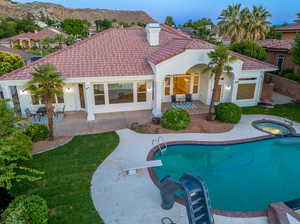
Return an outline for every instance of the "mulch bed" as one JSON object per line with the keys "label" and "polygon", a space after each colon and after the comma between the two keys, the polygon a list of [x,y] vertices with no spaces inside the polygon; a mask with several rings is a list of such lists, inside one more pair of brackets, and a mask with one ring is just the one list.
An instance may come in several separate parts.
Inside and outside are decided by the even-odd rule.
{"label": "mulch bed", "polygon": [[190,124],[187,129],[177,131],[169,130],[164,128],[160,125],[156,125],[151,122],[138,126],[135,131],[140,132],[138,133],[156,134],[177,133],[221,133],[226,132],[231,130],[234,126],[233,124],[218,122],[220,121],[208,121],[206,118],[207,115],[203,114],[199,114],[195,115],[191,115],[191,120]]}
{"label": "mulch bed", "polygon": [[33,149],[32,154],[36,154],[50,150],[58,147],[59,146],[63,145],[69,142],[73,137],[71,136],[58,136],[60,137],[55,137],[53,141],[48,141],[48,140],[36,142],[37,143],[33,143]]}

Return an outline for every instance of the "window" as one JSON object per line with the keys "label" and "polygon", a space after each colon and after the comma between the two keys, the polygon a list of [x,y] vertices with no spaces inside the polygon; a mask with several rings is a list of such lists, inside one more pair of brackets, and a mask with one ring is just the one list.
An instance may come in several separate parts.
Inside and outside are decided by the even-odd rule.
{"label": "window", "polygon": [[170,94],[170,88],[171,78],[170,77],[166,77],[165,80],[164,84],[165,86],[165,96],[169,96]]}
{"label": "window", "polygon": [[281,70],[282,70],[285,57],[281,55],[279,56],[277,56],[277,64],[276,64],[281,72]]}
{"label": "window", "polygon": [[94,91],[95,105],[101,105],[105,104],[105,99],[104,88],[104,84],[95,84],[94,87]]}
{"label": "window", "polygon": [[138,82],[137,85],[137,101],[140,102],[146,102],[146,95],[147,97],[146,88],[146,81],[140,81],[142,82]]}
{"label": "window", "polygon": [[114,84],[108,84],[108,88],[109,102],[110,104],[123,103],[132,103],[133,101],[133,83],[116,83]]}
{"label": "window", "polygon": [[238,100],[253,99],[255,94],[256,84],[254,83],[250,83],[248,84],[240,84],[238,85],[237,98]]}
{"label": "window", "polygon": [[193,90],[193,94],[197,94],[199,90],[199,73],[195,73],[194,76]]}

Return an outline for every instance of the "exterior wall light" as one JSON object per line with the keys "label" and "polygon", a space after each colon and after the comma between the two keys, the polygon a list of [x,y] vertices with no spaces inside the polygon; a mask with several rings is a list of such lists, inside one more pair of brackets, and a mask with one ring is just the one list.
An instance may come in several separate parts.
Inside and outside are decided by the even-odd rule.
{"label": "exterior wall light", "polygon": [[20,93],[20,95],[28,95],[30,93],[26,90],[21,90]]}
{"label": "exterior wall light", "polygon": [[231,88],[231,85],[225,85],[225,89],[227,90],[231,90],[232,86]]}
{"label": "exterior wall light", "polygon": [[65,89],[66,94],[67,93],[69,93],[73,92],[73,89],[69,87]]}

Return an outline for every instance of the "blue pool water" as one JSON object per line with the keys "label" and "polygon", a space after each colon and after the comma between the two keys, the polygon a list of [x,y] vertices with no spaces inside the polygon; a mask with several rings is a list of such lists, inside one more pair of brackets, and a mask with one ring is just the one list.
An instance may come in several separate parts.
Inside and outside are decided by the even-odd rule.
{"label": "blue pool water", "polygon": [[[158,151],[154,154],[153,159],[161,159],[164,166],[153,168],[157,177],[160,179],[168,175],[177,179],[185,172],[190,172],[201,176],[206,183],[208,188],[212,206],[215,209],[231,211],[250,211],[265,210],[270,203],[280,201],[288,201],[300,198],[300,138],[296,137],[291,137],[287,138],[279,138],[240,144],[226,145],[169,145],[166,152],[162,154]],[[179,191],[177,196],[181,197]]]}

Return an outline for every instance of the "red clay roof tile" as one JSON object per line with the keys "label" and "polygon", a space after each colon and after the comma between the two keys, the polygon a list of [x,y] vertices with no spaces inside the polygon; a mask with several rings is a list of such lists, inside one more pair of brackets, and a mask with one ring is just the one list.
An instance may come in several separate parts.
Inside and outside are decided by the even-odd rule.
{"label": "red clay roof tile", "polygon": [[[35,66],[39,64],[50,63],[54,65],[64,78],[96,77],[109,76],[124,76],[147,75],[154,74],[147,60],[156,61],[165,60],[175,55],[180,53],[186,49],[211,49],[215,46],[204,41],[192,39],[185,34],[165,25],[161,25],[160,42],[160,46],[150,46],[147,41],[145,28],[110,29],[105,31],[51,54],[31,64],[0,77],[0,80],[23,80],[30,79],[30,74]],[[273,69],[275,66],[247,57],[242,57],[244,64],[243,69]]]}

